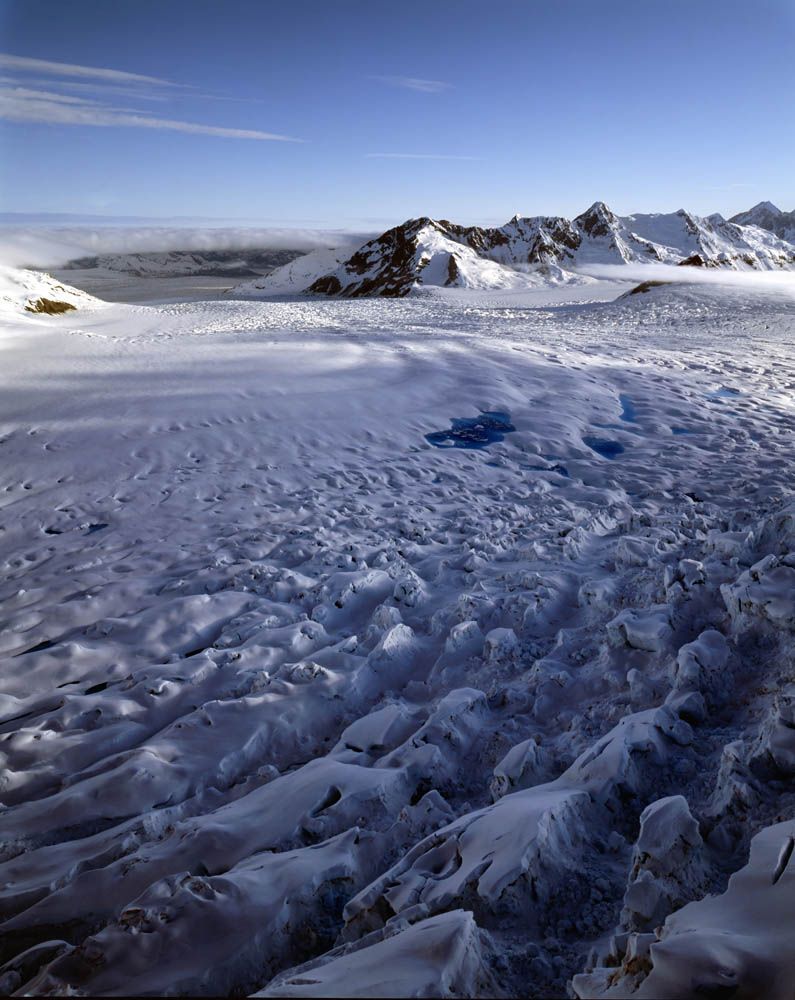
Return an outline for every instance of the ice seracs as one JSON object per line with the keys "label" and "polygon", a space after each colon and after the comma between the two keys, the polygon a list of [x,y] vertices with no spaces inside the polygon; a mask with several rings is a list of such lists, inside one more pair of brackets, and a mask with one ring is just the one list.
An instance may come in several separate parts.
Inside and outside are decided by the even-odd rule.
{"label": "ice seracs", "polygon": [[620,965],[599,967],[592,972],[575,976],[572,984],[574,995],[582,1000],[630,998],[694,998],[712,996],[790,1000],[795,966],[790,938],[795,915],[795,899],[792,857],[795,840],[795,823],[790,820],[766,828],[752,839],[749,863],[732,875],[725,893],[706,896],[674,912],[654,934],[630,934],[622,944],[627,950]]}
{"label": "ice seracs", "polygon": [[322,958],[281,975],[272,981],[266,989],[253,996],[272,997],[439,997],[502,996],[482,959],[482,935],[470,912],[454,910],[416,923],[397,925],[371,934],[357,942],[334,949]]}

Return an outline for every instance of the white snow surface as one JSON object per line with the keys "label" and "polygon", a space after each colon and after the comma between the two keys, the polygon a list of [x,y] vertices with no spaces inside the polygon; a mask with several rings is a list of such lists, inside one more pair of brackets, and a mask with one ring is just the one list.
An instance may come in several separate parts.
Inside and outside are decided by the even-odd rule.
{"label": "white snow surface", "polygon": [[[739,283],[671,282],[626,296],[633,283],[614,280],[553,288],[448,289],[403,299],[272,298],[82,309],[59,316],[29,316],[11,294],[0,341],[0,992],[30,995],[505,996],[697,997],[731,987],[733,997],[791,997],[795,820],[795,490],[795,302],[785,287],[749,277]],[[501,433],[479,448],[450,447],[451,420],[499,412]],[[28,294],[27,276],[3,277]]]}

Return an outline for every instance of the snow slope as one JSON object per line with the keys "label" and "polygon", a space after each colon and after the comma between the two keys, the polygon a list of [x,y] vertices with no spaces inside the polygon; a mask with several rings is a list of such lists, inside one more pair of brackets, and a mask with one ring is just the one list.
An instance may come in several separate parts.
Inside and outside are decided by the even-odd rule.
{"label": "snow slope", "polygon": [[74,309],[96,308],[101,304],[98,299],[76,288],[63,284],[48,274],[0,265],[0,316],[7,320],[20,315],[46,313],[50,310],[60,310],[65,306]]}
{"label": "snow slope", "polygon": [[349,248],[319,248],[303,255],[276,269],[268,275],[237,286],[233,289],[234,294],[246,297],[256,297],[270,295],[294,295],[304,292],[317,276],[337,267],[349,254]]}
{"label": "snow slope", "polygon": [[[446,290],[397,300],[328,298],[108,307],[41,321],[17,314],[3,349],[0,401],[0,994],[565,996],[569,981],[580,995],[700,996],[717,984],[743,996],[789,997],[795,706],[791,667],[795,646],[795,407],[795,297],[748,274],[740,285],[672,283],[606,302],[626,285],[580,285],[574,305],[548,289]],[[489,414],[501,415],[499,436],[477,435]]]}

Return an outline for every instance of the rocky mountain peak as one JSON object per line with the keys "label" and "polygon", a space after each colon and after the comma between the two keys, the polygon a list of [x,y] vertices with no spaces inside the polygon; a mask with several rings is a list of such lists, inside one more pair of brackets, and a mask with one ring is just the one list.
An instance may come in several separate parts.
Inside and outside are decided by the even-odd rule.
{"label": "rocky mountain peak", "polygon": [[743,225],[757,226],[775,234],[780,238],[792,242],[795,237],[795,211],[783,211],[770,201],[762,201],[747,211],[739,213],[731,218],[731,222]]}
{"label": "rocky mountain peak", "polygon": [[573,220],[576,225],[591,237],[595,237],[608,235],[618,222],[617,218],[604,202],[596,201],[586,211]]}
{"label": "rocky mountain peak", "polygon": [[761,201],[750,210],[750,213],[765,212],[778,217],[784,213],[775,205],[769,201]]}

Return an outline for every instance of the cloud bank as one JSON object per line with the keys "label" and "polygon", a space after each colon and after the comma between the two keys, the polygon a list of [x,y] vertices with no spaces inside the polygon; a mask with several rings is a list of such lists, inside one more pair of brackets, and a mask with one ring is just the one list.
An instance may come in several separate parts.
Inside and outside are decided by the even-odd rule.
{"label": "cloud bank", "polygon": [[86,226],[48,227],[0,226],[0,264],[21,267],[56,268],[76,258],[106,254],[167,251],[172,250],[228,250],[254,248],[311,250],[321,247],[360,246],[370,235],[331,230],[233,227],[220,228],[198,227],[113,226],[93,227]]}
{"label": "cloud bank", "polygon": [[782,293],[795,297],[795,271],[778,270],[762,271],[751,270],[741,271],[719,268],[649,264],[602,264],[588,265],[577,268],[577,272],[603,279],[640,282],[652,280],[669,282],[741,288],[746,291]]}

